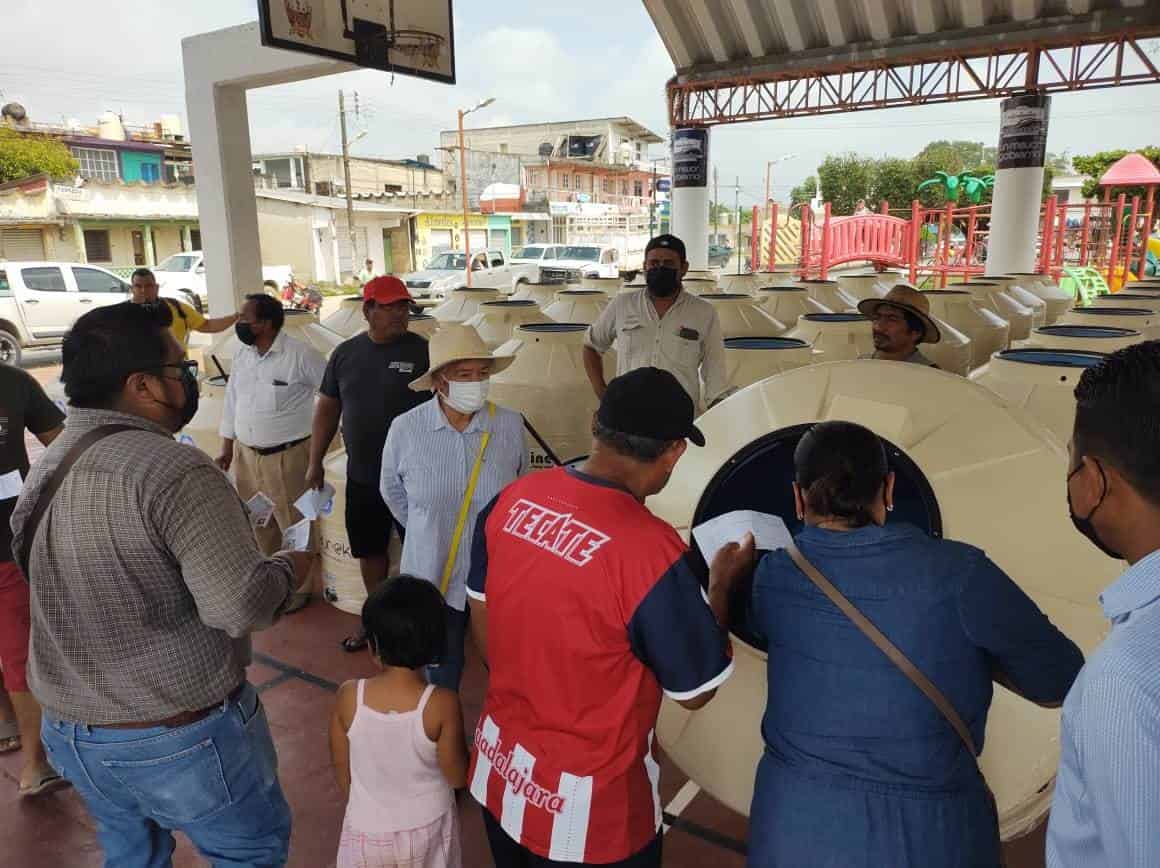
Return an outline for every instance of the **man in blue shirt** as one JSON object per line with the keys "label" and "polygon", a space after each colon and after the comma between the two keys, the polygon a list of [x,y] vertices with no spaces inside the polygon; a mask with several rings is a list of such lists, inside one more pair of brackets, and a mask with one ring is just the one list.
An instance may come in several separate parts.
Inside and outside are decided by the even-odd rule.
{"label": "man in blue shirt", "polygon": [[1076,389],[1077,409],[1067,486],[1072,518],[1078,530],[1108,556],[1127,560],[1130,568],[1099,597],[1111,625],[1110,635],[1090,658],[1068,695],[1063,711],[1061,760],[1047,840],[1048,868],[1154,868],[1160,864],[1160,661],[1160,341],[1149,341],[1117,352],[1084,373]]}

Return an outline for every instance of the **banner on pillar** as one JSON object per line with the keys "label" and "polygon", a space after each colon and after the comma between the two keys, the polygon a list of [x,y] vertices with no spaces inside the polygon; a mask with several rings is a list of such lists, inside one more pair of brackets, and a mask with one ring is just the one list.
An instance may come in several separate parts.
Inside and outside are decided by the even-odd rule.
{"label": "banner on pillar", "polygon": [[672,163],[673,169],[672,188],[697,187],[708,187],[708,130],[701,128],[685,128],[674,131],[672,141]]}
{"label": "banner on pillar", "polygon": [[997,169],[1040,168],[1045,164],[1050,96],[1030,94],[1008,98],[1001,105],[1001,126],[997,162]]}

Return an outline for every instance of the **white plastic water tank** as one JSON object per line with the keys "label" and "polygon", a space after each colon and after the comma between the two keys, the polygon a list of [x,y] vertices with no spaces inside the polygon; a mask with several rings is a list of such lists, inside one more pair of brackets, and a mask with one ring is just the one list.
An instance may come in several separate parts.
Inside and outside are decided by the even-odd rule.
{"label": "white plastic water tank", "polygon": [[977,301],[973,294],[965,290],[940,289],[923,291],[930,303],[932,315],[941,321],[946,322],[971,339],[971,368],[977,368],[987,363],[993,353],[1006,348],[1009,344],[1009,325],[1006,321]]}
{"label": "white plastic water tank", "polygon": [[747,337],[771,337],[781,335],[787,330],[787,326],[764,311],[756,299],[747,294],[737,293],[714,293],[700,296],[712,304],[717,312],[724,338]]}
{"label": "white plastic water tank", "polygon": [[535,301],[542,309],[554,303],[556,294],[567,286],[563,281],[555,280],[550,282],[536,283],[522,283],[512,296],[512,300],[524,300],[529,299]]}
{"label": "white plastic water tank", "polygon": [[738,293],[754,295],[759,287],[765,283],[767,276],[760,273],[745,273],[741,274],[723,274],[718,281],[718,285],[723,292],[730,293]]}
{"label": "white plastic water tank", "polygon": [[764,286],[758,289],[756,297],[762,308],[777,321],[789,324],[795,324],[801,315],[813,313],[833,313],[831,309],[809,297],[807,289],[794,285]]}
{"label": "white plastic water tank", "polygon": [[806,314],[799,316],[796,326],[783,336],[804,341],[811,345],[814,363],[855,359],[874,352],[871,321],[858,313],[841,312],[825,314]]}
{"label": "white plastic water tank", "polygon": [[[1089,653],[1107,631],[1097,595],[1122,571],[1122,564],[1105,557],[1073,530],[1061,491],[1068,464],[1065,447],[1029,414],[974,382],[921,366],[845,362],[792,369],[738,392],[702,416],[697,423],[707,438],[706,448],[687,450],[666,489],[649,500],[649,508],[688,538],[692,526],[736,508],[749,508],[779,514],[794,533],[799,528],[790,488],[793,447],[809,424],[829,419],[849,420],[869,427],[888,441],[898,478],[890,521],[909,521],[928,531],[980,547],[1023,588],[1061,629]],[[692,713],[665,699],[656,732],[668,758],[709,794],[742,815],[749,811],[756,766],[764,750],[759,728],[766,701],[766,657],[760,645],[739,623],[733,631],[734,672],[705,708]],[[1060,711],[1039,708],[996,685],[980,764],[996,796],[1002,837],[1009,840],[1035,829],[1047,814],[1059,758]]]}
{"label": "white plastic water tank", "polygon": [[1074,390],[1084,370],[1100,362],[1104,357],[1102,353],[1073,350],[1064,350],[1036,347],[1025,347],[997,352],[989,363],[971,374],[971,380],[987,387],[1015,405],[1028,411],[1065,444],[1070,438],[1074,424],[1076,404]]}
{"label": "white plastic water tank", "polygon": [[964,282],[956,285],[956,289],[970,291],[978,303],[1008,323],[1009,327],[1009,342],[1027,340],[1034,325],[1034,314],[1032,310],[1021,304],[1002,291],[1002,286],[999,282],[990,280]]}
{"label": "white plastic water tank", "polygon": [[727,377],[729,386],[740,389],[771,376],[813,363],[810,345],[800,339],[780,337],[738,337],[724,339]]}
{"label": "white plastic water tank", "polygon": [[527,323],[547,322],[550,320],[532,299],[486,301],[474,316],[467,321],[466,325],[473,327],[492,351],[513,337],[516,326]]}
{"label": "white plastic water tank", "polygon": [[832,280],[805,279],[799,281],[799,285],[807,290],[809,297],[828,308],[836,313],[842,313],[856,310],[859,299],[853,297],[840,288],[837,282]]}
{"label": "white plastic water tank", "polygon": [[569,289],[558,292],[555,301],[543,309],[543,313],[551,320],[562,323],[578,323],[593,324],[610,301],[608,294],[598,290]]}
{"label": "white plastic water tank", "polygon": [[940,331],[941,341],[933,344],[923,343],[917,348],[941,369],[964,377],[968,375],[972,367],[973,349],[970,337],[947,322],[937,317],[932,317]]}
{"label": "white plastic water tank", "polygon": [[1155,313],[1160,311],[1160,293],[1154,295],[1142,292],[1138,293],[1123,291],[1118,293],[1096,296],[1092,301],[1089,307],[1100,308],[1119,308],[1126,307],[1148,309]]}
{"label": "white plastic water tank", "polygon": [[1057,325],[1041,327],[1034,330],[1027,345],[1036,347],[1097,352],[1107,354],[1145,340],[1140,332],[1130,329],[1096,326]]}
{"label": "white plastic water tank", "polygon": [[1012,276],[1019,278],[1018,285],[1033,293],[1046,303],[1046,324],[1050,325],[1055,323],[1066,311],[1076,304],[1075,295],[1064,290],[1049,276],[1041,274],[1020,273]]}
{"label": "white plastic water tank", "polygon": [[1046,302],[1021,284],[1025,282],[1023,278],[1009,275],[987,277],[987,281],[999,283],[1004,293],[1020,304],[1032,311],[1032,328],[1040,327],[1047,324],[1047,307]]}
{"label": "white plastic water tank", "polygon": [[1140,331],[1146,340],[1160,339],[1160,317],[1149,308],[1129,307],[1120,307],[1076,307],[1069,310],[1058,322],[1062,325],[1078,325],[1101,326],[1130,329]]}
{"label": "white plastic water tank", "polygon": [[501,295],[497,289],[462,287],[453,291],[448,295],[443,303],[428,311],[435,319],[442,323],[461,323],[465,322],[477,313],[480,307],[484,302],[500,300]]}
{"label": "white plastic water tank", "polygon": [[854,273],[843,273],[836,276],[836,281],[839,287],[846,295],[859,301],[874,297],[884,297],[889,290],[896,282],[893,277],[887,278],[875,272],[858,272]]}

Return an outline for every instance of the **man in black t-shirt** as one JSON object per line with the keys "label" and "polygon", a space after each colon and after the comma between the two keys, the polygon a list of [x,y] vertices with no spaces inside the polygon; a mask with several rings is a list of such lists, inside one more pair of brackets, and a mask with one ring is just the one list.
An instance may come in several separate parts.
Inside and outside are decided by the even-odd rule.
{"label": "man in black t-shirt", "polygon": [[[323,461],[340,423],[348,457],[345,522],[352,555],[357,558],[368,593],[386,578],[388,570],[388,544],[391,527],[396,526],[401,536],[404,529],[396,523],[380,494],[381,456],[392,420],[430,398],[430,392],[412,392],[407,385],[429,369],[427,340],[407,330],[412,299],[404,284],[393,276],[384,276],[371,279],[364,287],[363,313],[368,323],[367,331],[344,342],[333,351],[324,375],[314,413],[310,462],[306,479],[308,487],[321,488],[324,481]],[[361,632],[344,640],[343,647],[352,652],[366,647],[366,637]]]}
{"label": "man in black t-shirt", "polygon": [[25,442],[25,431],[31,431],[46,447],[60,433],[64,415],[34,378],[21,369],[0,364],[0,668],[4,688],[15,714],[18,739],[5,709],[0,712],[0,744],[11,745],[19,744],[24,754],[18,789],[22,796],[38,795],[68,785],[48,764],[40,738],[40,706],[29,690],[26,672],[30,632],[30,608],[29,587],[14,559],[10,521],[15,504],[30,467]]}

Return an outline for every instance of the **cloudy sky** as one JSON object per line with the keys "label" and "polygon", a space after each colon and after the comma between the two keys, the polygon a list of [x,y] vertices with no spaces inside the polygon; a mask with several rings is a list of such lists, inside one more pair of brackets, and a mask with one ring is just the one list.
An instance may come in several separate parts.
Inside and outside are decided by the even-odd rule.
{"label": "cloudy sky", "polygon": [[[338,150],[337,91],[358,92],[364,111],[358,123],[368,134],[355,146],[355,153],[399,157],[435,152],[439,131],[455,126],[455,110],[492,95],[497,102],[474,117],[479,125],[630,115],[663,136],[666,132],[664,86],[674,68],[642,4],[620,0],[586,0],[582,3],[460,0],[456,5],[456,41],[459,85],[454,87],[366,71],[250,92],[250,112],[254,150],[289,149],[301,144],[315,150]],[[121,111],[127,123],[147,123],[166,113],[185,114],[180,40],[187,35],[255,20],[257,0],[199,0],[195,3],[67,0],[4,0],[4,50],[0,55],[0,99],[25,103],[33,120],[55,123],[70,117],[92,124],[102,110]],[[829,153],[910,156],[932,139],[961,138],[994,143],[997,139],[998,103],[977,102],[733,126],[713,131],[712,157],[720,172],[723,202],[732,200],[730,185],[739,177],[743,205],[762,197],[765,160],[793,153],[799,155],[776,167],[774,189],[781,199]],[[1160,143],[1159,87],[1147,86],[1055,96],[1053,101],[1049,150],[1075,154]],[[46,32],[45,11],[52,13],[54,25]]]}

